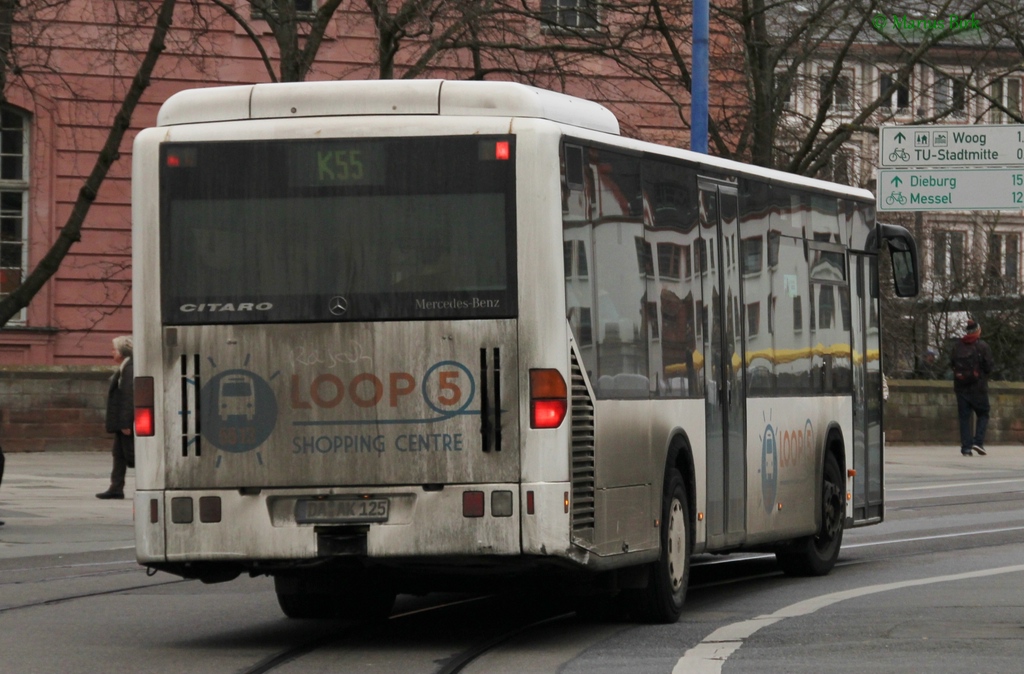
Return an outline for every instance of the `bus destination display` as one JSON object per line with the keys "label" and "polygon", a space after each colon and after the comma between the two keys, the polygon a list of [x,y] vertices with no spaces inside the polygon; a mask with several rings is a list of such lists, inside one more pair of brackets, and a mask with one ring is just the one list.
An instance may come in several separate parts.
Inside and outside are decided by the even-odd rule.
{"label": "bus destination display", "polygon": [[294,187],[367,186],[383,185],[386,177],[386,154],[384,144],[379,142],[358,142],[340,140],[309,143],[295,143],[287,146],[290,183]]}

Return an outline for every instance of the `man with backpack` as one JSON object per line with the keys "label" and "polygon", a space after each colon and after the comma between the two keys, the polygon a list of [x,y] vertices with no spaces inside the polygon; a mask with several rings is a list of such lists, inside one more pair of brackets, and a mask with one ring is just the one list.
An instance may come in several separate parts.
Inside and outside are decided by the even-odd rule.
{"label": "man with backpack", "polygon": [[[988,377],[993,368],[993,360],[990,348],[984,340],[980,339],[981,333],[980,325],[971,318],[966,324],[966,333],[954,347],[951,356],[955,395],[957,400],[962,456],[973,456],[974,451],[983,456],[988,453],[984,448],[984,437],[989,418],[990,408],[987,383]],[[972,412],[977,417],[975,427],[972,435]]]}

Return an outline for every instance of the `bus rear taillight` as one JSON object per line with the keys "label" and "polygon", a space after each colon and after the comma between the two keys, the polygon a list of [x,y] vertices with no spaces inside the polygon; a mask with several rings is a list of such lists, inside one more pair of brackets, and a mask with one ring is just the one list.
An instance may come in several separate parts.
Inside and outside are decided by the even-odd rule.
{"label": "bus rear taillight", "polygon": [[565,418],[567,411],[567,389],[565,381],[558,370],[552,369],[530,369],[530,387],[531,407],[530,418],[531,428],[557,428]]}
{"label": "bus rear taillight", "polygon": [[143,437],[153,436],[155,424],[154,413],[154,377],[136,377],[134,381],[134,421],[135,435]]}

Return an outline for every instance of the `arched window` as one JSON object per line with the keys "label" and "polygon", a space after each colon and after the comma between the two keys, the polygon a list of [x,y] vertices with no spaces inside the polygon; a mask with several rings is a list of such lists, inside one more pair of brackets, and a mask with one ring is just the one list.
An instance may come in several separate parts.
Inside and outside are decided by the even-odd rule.
{"label": "arched window", "polygon": [[[2,107],[0,111],[0,297],[6,296],[22,283],[27,268],[28,194],[28,125],[26,115],[12,108]],[[24,313],[13,318],[12,323],[24,321]]]}

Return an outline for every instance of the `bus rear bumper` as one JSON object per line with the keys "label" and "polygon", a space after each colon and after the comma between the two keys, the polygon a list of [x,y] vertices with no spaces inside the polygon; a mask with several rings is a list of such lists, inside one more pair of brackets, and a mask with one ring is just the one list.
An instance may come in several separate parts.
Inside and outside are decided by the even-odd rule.
{"label": "bus rear bumper", "polygon": [[218,561],[242,563],[252,560],[261,562],[314,560],[340,556],[375,558],[522,555],[520,520],[520,486],[514,483],[373,488],[136,491],[135,498],[136,555],[141,564]]}

